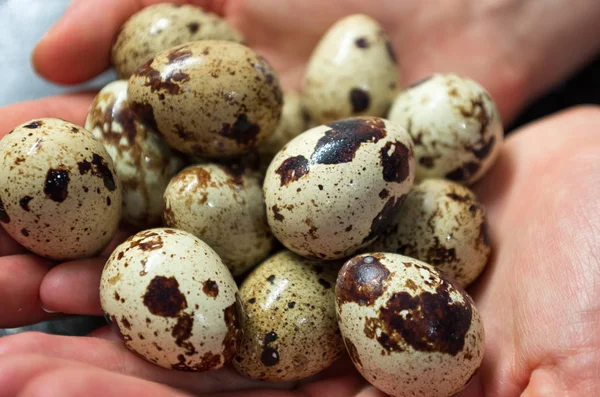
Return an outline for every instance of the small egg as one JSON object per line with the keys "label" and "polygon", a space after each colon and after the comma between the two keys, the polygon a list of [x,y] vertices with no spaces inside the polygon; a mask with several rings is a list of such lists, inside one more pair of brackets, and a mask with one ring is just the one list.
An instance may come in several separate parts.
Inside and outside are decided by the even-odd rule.
{"label": "small egg", "polygon": [[365,115],[381,117],[385,116],[398,90],[397,60],[392,46],[386,34],[378,23],[367,15],[358,14],[346,17],[335,23],[323,37],[311,56],[306,71],[303,86],[304,97],[310,116],[318,123],[325,123],[354,116]]}
{"label": "small egg", "polygon": [[491,248],[487,232],[487,222],[483,205],[479,203],[474,193],[462,185],[442,179],[428,179],[412,188],[386,232],[366,250],[373,252],[394,252],[415,258],[437,267],[453,277],[463,287],[470,285],[481,273],[489,260]]}
{"label": "small egg", "polygon": [[240,298],[245,312],[242,323],[243,338],[233,363],[235,369],[242,374],[251,378],[269,381],[290,381],[302,379],[314,375],[330,366],[343,353],[344,349],[336,319],[334,288],[339,265],[305,259],[289,251],[283,251],[269,258],[255,269],[246,279],[240,289]]}
{"label": "small egg", "polygon": [[234,42],[206,40],[187,44],[162,52],[138,69],[129,80],[128,93],[132,107],[150,126],[154,126],[170,146],[184,153],[205,157],[227,157],[246,153],[272,134],[279,122],[283,99],[278,80],[267,61],[247,47]]}
{"label": "small egg", "polygon": [[160,225],[162,213],[162,194],[170,180],[184,165],[182,157],[165,144],[152,128],[144,124],[132,111],[127,100],[127,80],[121,80],[110,83],[99,92],[94,101],[88,114],[85,126],[105,147],[113,160],[118,177],[123,186],[123,203],[122,220],[135,227],[150,227]]}
{"label": "small egg", "polygon": [[121,78],[128,78],[140,66],[162,51],[188,42],[209,39],[242,42],[244,37],[226,21],[216,15],[202,10],[201,8],[189,5],[167,4],[154,5],[143,9],[129,18],[120,29],[115,39],[111,55],[112,62]]}
{"label": "small egg", "polygon": [[388,117],[390,121],[406,128],[413,138],[417,163],[416,182],[428,178],[444,178],[465,184],[472,184],[483,176],[491,167],[498,156],[503,139],[503,126],[497,107],[485,89],[474,81],[451,74],[436,74],[403,91],[395,100]]}
{"label": "small egg", "polygon": [[96,255],[109,243],[117,230],[121,214],[122,190],[111,159],[103,145],[94,138],[92,134],[79,126],[59,119],[43,118],[27,122],[17,127],[0,141],[0,223],[10,236],[23,246],[37,254],[53,260],[68,260]]}
{"label": "small egg", "polygon": [[308,128],[309,121],[309,117],[304,106],[300,95],[295,92],[291,91],[284,94],[282,113],[278,126],[273,134],[260,145],[257,149],[261,156],[261,158],[267,162],[267,166],[277,152],[279,151],[290,141]]}
{"label": "small egg", "polygon": [[383,119],[371,117],[363,117],[344,120],[316,127],[300,135],[286,145],[274,158],[267,171],[264,184],[264,191],[269,224],[275,237],[289,249],[305,257],[316,259],[337,259],[346,257],[374,241],[387,227],[413,182],[415,168],[411,139],[407,132]]}
{"label": "small egg", "polygon": [[261,181],[257,175],[240,167],[206,163],[189,167],[177,174],[168,185],[164,195],[164,221],[167,226],[187,231],[201,239],[217,252],[234,276],[241,275],[264,259],[274,246],[274,240],[267,223]]}
{"label": "small egg", "polygon": [[100,285],[100,297],[102,308],[111,321],[118,326],[128,348],[153,363],[165,368],[187,371],[206,371],[220,368],[234,356],[241,336],[241,306],[236,285],[231,275],[218,256],[208,245],[187,232],[166,228],[139,232],[117,247],[108,260],[102,273]]}
{"label": "small egg", "polygon": [[339,326],[350,358],[363,377],[377,388],[392,397],[450,397],[464,388],[481,365],[484,352],[484,329],[481,317],[470,296],[453,280],[434,267],[412,258],[392,253],[372,253],[357,256],[348,261],[341,269],[336,282],[336,304]]}

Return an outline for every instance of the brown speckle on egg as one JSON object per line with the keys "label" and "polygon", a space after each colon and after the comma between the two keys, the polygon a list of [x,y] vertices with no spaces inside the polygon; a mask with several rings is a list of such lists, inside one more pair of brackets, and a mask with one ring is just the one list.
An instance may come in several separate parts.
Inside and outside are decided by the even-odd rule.
{"label": "brown speckle on egg", "polygon": [[156,276],[151,280],[143,297],[144,304],[152,314],[165,317],[176,317],[182,310],[187,308],[187,302],[185,296],[179,291],[179,283],[175,277]]}
{"label": "brown speckle on egg", "polygon": [[303,156],[296,156],[284,160],[275,172],[280,176],[280,185],[284,186],[290,183],[298,180],[308,173],[310,169],[308,160]]}
{"label": "brown speckle on egg", "polygon": [[316,164],[337,164],[349,162],[353,160],[356,152],[361,144],[369,142],[376,143],[381,139],[386,137],[385,125],[382,119],[370,118],[363,119],[357,118],[327,124],[331,129],[325,132],[324,136],[319,140],[311,157],[311,163]]}
{"label": "brown speckle on egg", "polygon": [[68,187],[70,179],[69,172],[65,169],[49,169],[46,175],[46,178],[44,186],[44,194],[52,200],[56,202],[63,202],[67,198],[68,194]]}
{"label": "brown speckle on egg", "polygon": [[203,287],[202,289],[205,294],[214,298],[218,297],[218,284],[214,281],[209,279],[203,282]]}
{"label": "brown speckle on egg", "polygon": [[337,280],[336,295],[341,308],[341,302],[355,302],[362,306],[370,306],[384,293],[387,287],[387,281],[390,276],[390,271],[379,261],[380,255],[375,254],[366,256],[358,256],[348,261],[338,276]]}

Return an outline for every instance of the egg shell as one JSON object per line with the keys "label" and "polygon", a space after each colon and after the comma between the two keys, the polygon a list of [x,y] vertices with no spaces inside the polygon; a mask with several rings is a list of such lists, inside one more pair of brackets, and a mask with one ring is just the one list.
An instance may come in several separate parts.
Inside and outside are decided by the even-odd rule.
{"label": "egg shell", "polygon": [[444,178],[466,184],[471,184],[480,179],[494,163],[499,153],[503,140],[503,126],[497,107],[487,91],[475,81],[451,74],[436,74],[403,91],[395,100],[388,117],[393,122],[405,127],[413,138],[417,163],[416,182],[429,178]]}
{"label": "egg shell", "polygon": [[213,39],[240,42],[244,40],[242,34],[231,26],[228,22],[216,15],[202,10],[201,8],[189,5],[163,4],[157,4],[143,9],[132,16],[126,21],[117,34],[112,48],[111,57],[112,62],[121,78],[128,78],[137,68],[162,51],[192,41]]}
{"label": "egg shell", "polygon": [[303,86],[304,99],[310,115],[317,123],[325,123],[353,116],[364,115],[381,117],[386,115],[399,87],[397,62],[394,50],[386,34],[378,23],[368,15],[356,14],[337,21],[322,38],[310,58],[305,75]]}
{"label": "egg shell", "polygon": [[268,168],[264,184],[265,199],[269,224],[274,235],[289,249],[303,256],[315,259],[337,259],[346,257],[372,242],[385,230],[412,184],[415,166],[410,136],[403,130],[383,119],[370,117],[363,117],[340,121],[310,129],[287,144],[275,157]]}
{"label": "egg shell", "polygon": [[428,179],[412,188],[387,231],[366,250],[372,252],[394,252],[415,258],[439,268],[451,276],[463,287],[470,285],[482,272],[488,262],[491,252],[491,247],[487,231],[487,221],[484,207],[469,189],[457,183],[440,179]]}
{"label": "egg shell", "polygon": [[165,368],[187,371],[206,371],[220,368],[234,356],[241,336],[241,305],[239,301],[237,287],[231,275],[218,256],[208,245],[187,232],[166,228],[139,232],[117,247],[108,260],[103,270],[100,285],[100,297],[102,308],[111,321],[118,326],[128,348],[153,363]]}
{"label": "egg shell", "polygon": [[128,94],[133,108],[151,126],[155,126],[170,146],[182,152],[205,157],[223,157],[239,155],[249,151],[273,133],[279,122],[283,99],[278,80],[267,61],[244,45],[232,42],[208,40],[190,43],[164,51],[138,69],[129,80]]}
{"label": "egg shell", "polygon": [[87,117],[85,126],[104,146],[113,160],[118,177],[123,186],[123,204],[122,219],[132,226],[146,228],[159,225],[162,218],[162,195],[171,178],[183,167],[184,161],[180,154],[174,151],[148,126],[143,123],[131,109],[127,100],[127,80],[120,80],[108,84],[96,96]]}
{"label": "egg shell", "polygon": [[257,148],[263,159],[269,163],[277,152],[278,152],[290,141],[301,133],[307,130],[309,122],[309,117],[304,106],[300,95],[295,92],[291,91],[284,94],[282,113],[278,126],[273,134]]}
{"label": "egg shell", "polygon": [[393,397],[451,397],[466,385],[480,366],[484,352],[484,330],[481,317],[471,298],[456,282],[434,267],[409,257],[388,253],[373,253],[355,256],[340,269],[336,285],[336,305],[339,324],[346,347],[355,366],[364,377],[377,388]]}
{"label": "egg shell", "polygon": [[268,381],[289,381],[302,379],[316,374],[331,365],[343,353],[344,349],[336,319],[334,288],[339,264],[305,259],[287,250],[275,254],[257,267],[246,279],[240,289],[240,297],[244,308],[243,331],[243,338],[233,363],[236,370],[245,376]]}
{"label": "egg shell", "polygon": [[117,231],[121,212],[122,190],[111,159],[103,146],[85,128],[59,119],[43,118],[26,122],[7,134],[0,142],[0,223],[10,236],[24,247],[41,256],[56,260],[68,260],[96,255],[107,245]]}
{"label": "egg shell", "polygon": [[208,163],[186,168],[174,177],[166,189],[164,196],[164,221],[167,226],[188,231],[204,241],[216,251],[234,276],[241,275],[264,259],[272,249],[275,241],[267,224],[261,181],[258,175],[241,167],[228,166]]}

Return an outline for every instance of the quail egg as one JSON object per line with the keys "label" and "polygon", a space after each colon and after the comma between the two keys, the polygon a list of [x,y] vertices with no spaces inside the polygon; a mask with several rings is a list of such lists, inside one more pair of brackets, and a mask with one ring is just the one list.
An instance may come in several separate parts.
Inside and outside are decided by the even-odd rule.
{"label": "quail egg", "polygon": [[286,145],[274,158],[267,171],[264,184],[264,191],[269,224],[273,233],[287,248],[305,257],[316,259],[337,259],[346,257],[372,242],[385,230],[412,184],[414,175],[414,159],[411,139],[407,132],[384,119],[369,117],[363,117],[344,120],[316,127],[300,135]]}
{"label": "quail egg", "polygon": [[463,287],[470,285],[482,272],[490,256],[491,248],[487,232],[487,224],[484,207],[469,189],[457,183],[440,179],[428,179],[412,188],[388,229],[368,250],[374,252],[394,252],[415,258],[437,267],[453,277]]}
{"label": "quail egg", "polygon": [[353,116],[364,115],[381,117],[385,116],[398,90],[398,76],[396,58],[393,48],[381,26],[369,16],[360,14],[349,16],[340,20],[325,34],[312,54],[308,64],[303,85],[304,98],[310,115],[317,123],[325,123]]}
{"label": "quail egg", "polygon": [[231,275],[218,256],[208,245],[187,232],[166,228],[141,231],[116,248],[108,260],[102,273],[100,285],[100,297],[102,308],[111,321],[118,326],[128,348],[153,363],[165,368],[187,371],[206,371],[220,368],[232,358],[236,351],[241,335],[241,306],[238,299],[238,289]]}
{"label": "quail egg", "polygon": [[289,251],[283,251],[271,257],[257,267],[246,279],[240,289],[240,297],[245,313],[242,321],[243,337],[237,354],[233,361],[234,368],[242,374],[251,378],[272,381],[289,381],[302,379],[313,375],[330,366],[342,353],[344,349],[336,319],[334,288],[339,265],[305,259]]}
{"label": "quail egg", "polygon": [[121,78],[127,78],[140,66],[162,51],[192,41],[212,39],[239,42],[243,42],[243,36],[227,22],[216,15],[202,10],[201,8],[189,5],[181,5],[164,3],[154,5],[143,9],[130,17],[120,29],[112,47],[111,60]]}
{"label": "quail egg", "polygon": [[150,126],[154,126],[170,146],[182,152],[203,157],[226,157],[247,153],[272,134],[279,122],[283,99],[278,80],[267,61],[247,47],[234,42],[206,40],[187,44],[162,52],[138,69],[130,78],[128,92],[132,107]]}
{"label": "quail egg", "polygon": [[166,189],[164,196],[164,221],[167,226],[188,231],[204,241],[216,251],[234,276],[239,276],[264,259],[273,248],[274,240],[267,223],[261,181],[257,175],[239,166],[229,166],[206,163],[186,168],[174,177]]}
{"label": "quail egg", "polygon": [[162,213],[162,194],[170,180],[184,164],[180,155],[169,148],[155,132],[141,121],[132,111],[127,100],[127,80],[119,80],[109,84],[100,91],[92,104],[85,126],[97,139],[101,141],[113,160],[117,174],[123,186],[123,203],[122,220],[135,227],[152,227],[160,224]]}
{"label": "quail egg", "polygon": [[499,153],[503,138],[503,127],[497,107],[485,89],[472,80],[451,74],[436,74],[403,91],[395,100],[388,117],[390,121],[406,128],[413,138],[417,163],[416,180],[420,181],[427,178],[444,178],[465,184],[471,184],[481,178],[493,164]]}
{"label": "quail egg", "polygon": [[449,397],[463,389],[481,365],[484,352],[484,330],[482,320],[471,298],[456,282],[434,267],[412,258],[392,253],[369,253],[354,257],[343,266],[338,276],[336,286],[336,298],[338,321],[346,348],[355,366],[364,377],[377,388],[393,397]]}
{"label": "quail egg", "polygon": [[0,141],[0,223],[10,236],[23,246],[37,254],[55,260],[66,260],[92,256],[99,253],[110,241],[117,230],[121,212],[121,185],[116,175],[112,160],[103,146],[88,131],[77,125],[59,119],[43,118],[27,122],[17,127]]}
{"label": "quail egg", "polygon": [[257,148],[262,158],[270,162],[276,153],[284,147],[288,142],[307,129],[309,122],[309,117],[304,106],[300,95],[295,92],[291,91],[284,94],[283,105],[281,117],[279,124],[274,133],[264,142]]}

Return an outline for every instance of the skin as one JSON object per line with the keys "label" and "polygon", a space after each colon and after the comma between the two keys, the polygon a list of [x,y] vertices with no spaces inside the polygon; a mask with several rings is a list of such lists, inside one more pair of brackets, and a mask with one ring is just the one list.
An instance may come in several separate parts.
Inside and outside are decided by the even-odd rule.
{"label": "skin", "polygon": [[[486,354],[480,373],[459,397],[592,397],[600,394],[600,285],[598,231],[600,220],[600,179],[597,167],[600,161],[600,107],[580,107],[554,115],[525,127],[509,137],[493,169],[474,189],[488,210],[494,257],[483,277],[470,289],[486,326]],[[366,7],[387,27],[398,51],[404,83],[410,83],[433,72],[451,70],[479,80],[498,102],[504,120],[508,122],[525,103],[564,78],[600,47],[598,20],[600,3],[593,1],[446,0],[431,8],[418,1],[381,1],[377,11],[357,0],[342,0],[324,5],[316,1],[235,0],[205,1],[195,3],[223,14],[248,37],[248,42],[271,61],[287,87],[297,87],[310,50],[330,23],[340,16]],[[383,397],[379,392],[365,384],[345,359],[315,379],[277,388],[296,386],[293,391],[255,389],[267,387],[239,377],[230,369],[201,374],[167,372],[149,364],[127,351],[115,331],[106,327],[85,338],[25,333],[0,339],[0,396],[41,396],[118,395],[181,396],[183,392],[234,397],[305,397],[326,395],[337,397]],[[47,262],[27,253],[0,230],[0,327],[23,325],[53,317],[41,308],[69,314],[101,314],[97,292],[103,258],[59,264],[51,268]],[[142,6],[156,2],[145,0],[78,0],[37,47],[32,58],[39,73],[55,82],[72,83],[86,80],[106,68],[112,35],[124,20]],[[61,117],[81,125],[94,94],[70,94],[0,108],[0,138],[18,123],[36,117]],[[312,24],[296,23],[308,19]]]}

